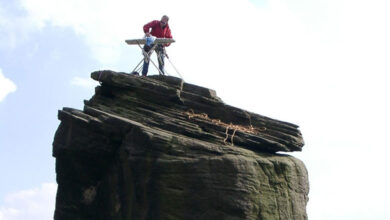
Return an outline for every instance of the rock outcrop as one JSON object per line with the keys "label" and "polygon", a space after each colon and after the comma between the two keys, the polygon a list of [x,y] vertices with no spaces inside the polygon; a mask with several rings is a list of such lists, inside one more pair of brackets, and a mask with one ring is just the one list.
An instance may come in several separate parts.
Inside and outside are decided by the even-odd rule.
{"label": "rock outcrop", "polygon": [[55,215],[56,220],[71,219],[247,219],[307,219],[306,206],[308,199],[308,184],[307,171],[303,163],[291,156],[276,153],[283,152],[301,151],[304,143],[301,134],[296,125],[272,119],[225,104],[213,90],[185,83],[181,79],[165,76],[139,77],[111,71],[99,71],[91,74],[92,78],[101,82],[92,98],[86,102],[83,111],[69,108],[60,109],[58,116],[61,123],[55,135],[53,146],[53,154],[56,159],[56,167],[58,187]]}

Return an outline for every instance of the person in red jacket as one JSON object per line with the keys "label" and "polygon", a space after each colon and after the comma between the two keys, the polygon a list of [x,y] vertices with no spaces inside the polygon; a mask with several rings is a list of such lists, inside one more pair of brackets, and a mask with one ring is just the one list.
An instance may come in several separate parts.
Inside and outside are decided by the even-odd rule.
{"label": "person in red jacket", "polygon": [[[160,22],[159,20],[155,20],[148,23],[144,25],[143,29],[146,36],[147,37],[153,36],[159,38],[172,38],[171,32],[170,28],[168,24],[169,17],[165,15],[161,18]],[[165,51],[164,47],[169,45],[171,44],[166,44],[164,45],[158,45],[156,48],[157,58],[158,56],[159,68],[163,74],[164,72],[164,65]],[[142,73],[143,76],[146,76],[148,71],[149,63],[149,62],[144,61]]]}

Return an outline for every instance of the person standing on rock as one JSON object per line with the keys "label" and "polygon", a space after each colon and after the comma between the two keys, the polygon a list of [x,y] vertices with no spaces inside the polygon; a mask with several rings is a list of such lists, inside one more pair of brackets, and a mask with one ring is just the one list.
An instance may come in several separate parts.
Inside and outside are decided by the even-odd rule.
{"label": "person standing on rock", "polygon": [[[160,22],[159,20],[154,20],[144,25],[143,28],[146,37],[150,37],[153,36],[159,38],[172,38],[171,32],[170,28],[168,24],[169,17],[165,15],[161,18]],[[159,68],[163,74],[164,72],[164,66],[165,50],[165,46],[169,46],[171,44],[166,44],[164,45],[158,45],[155,50],[156,50],[157,55],[159,64]],[[149,64],[149,62],[144,61],[142,72],[142,75],[145,76],[147,75]],[[149,49],[149,51],[151,47],[147,48],[146,46],[144,47],[145,51]]]}

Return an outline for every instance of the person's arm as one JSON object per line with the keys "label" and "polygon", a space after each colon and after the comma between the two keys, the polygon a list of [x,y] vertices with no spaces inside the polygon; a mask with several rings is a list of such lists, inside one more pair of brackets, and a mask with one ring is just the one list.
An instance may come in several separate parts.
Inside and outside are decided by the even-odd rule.
{"label": "person's arm", "polygon": [[[166,30],[165,38],[171,38],[172,39],[173,38],[171,32],[170,28],[168,26],[167,32]],[[170,43],[163,45],[166,46],[166,47],[170,45]]]}
{"label": "person's arm", "polygon": [[150,28],[152,28],[159,22],[156,20],[153,21],[148,23],[143,26],[143,28],[145,35],[149,37],[150,35]]}

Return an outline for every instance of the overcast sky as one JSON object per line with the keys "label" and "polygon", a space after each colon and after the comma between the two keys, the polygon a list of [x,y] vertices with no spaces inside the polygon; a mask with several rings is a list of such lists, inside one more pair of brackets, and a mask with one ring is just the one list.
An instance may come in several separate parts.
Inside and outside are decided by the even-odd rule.
{"label": "overcast sky", "polygon": [[[123,40],[143,37],[142,26],[151,20],[160,19],[163,14],[169,15],[173,37],[177,41],[167,49],[172,61],[187,82],[214,89],[226,103],[260,114],[299,125],[306,143],[303,151],[293,154],[304,162],[308,168],[311,192],[307,208],[309,219],[319,220],[340,219],[390,219],[388,204],[390,179],[388,168],[390,109],[389,103],[390,45],[390,2],[386,0],[204,0],[191,1],[169,0],[164,1],[94,0],[0,0],[0,220],[52,219],[56,189],[54,159],[51,155],[53,136],[58,126],[57,111],[63,107],[83,108],[83,100],[92,97],[96,83],[90,79],[90,73],[100,69],[130,72],[141,59],[139,48],[126,45]],[[170,73],[175,76],[173,69],[167,66]],[[151,68],[150,74],[158,74]]]}

